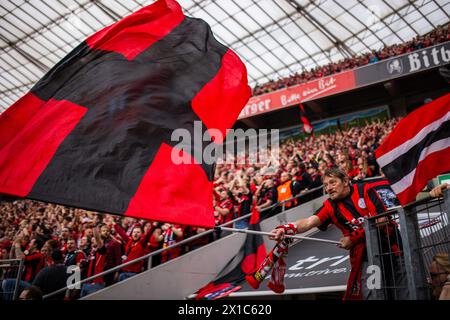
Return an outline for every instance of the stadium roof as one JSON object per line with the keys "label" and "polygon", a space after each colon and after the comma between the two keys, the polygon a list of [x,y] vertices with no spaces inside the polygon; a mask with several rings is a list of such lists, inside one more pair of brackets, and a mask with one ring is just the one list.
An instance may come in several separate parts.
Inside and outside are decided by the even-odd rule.
{"label": "stadium roof", "polygon": [[[450,0],[366,0],[315,0],[179,0],[187,15],[203,19],[210,24],[218,40],[234,49],[246,63],[248,69],[250,85],[259,84],[300,71],[374,49],[379,49],[384,46],[408,41],[418,34],[425,34],[438,26],[449,22]],[[151,0],[4,0],[0,4],[0,113],[25,93],[54,65],[77,45],[93,33],[146,5],[151,4]]]}

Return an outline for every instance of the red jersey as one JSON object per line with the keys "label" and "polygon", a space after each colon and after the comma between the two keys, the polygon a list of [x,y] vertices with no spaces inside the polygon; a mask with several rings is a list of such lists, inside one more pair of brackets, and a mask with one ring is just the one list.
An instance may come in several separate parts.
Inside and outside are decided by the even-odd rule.
{"label": "red jersey", "polygon": [[25,256],[24,260],[24,264],[25,268],[22,278],[24,281],[29,282],[31,283],[39,271],[43,268],[45,264],[45,260],[43,255],[38,251],[32,253]]}
{"label": "red jersey", "polygon": [[355,184],[351,186],[349,195],[341,200],[335,201],[327,199],[322,206],[315,213],[319,218],[322,224],[319,228],[323,230],[330,224],[335,224],[342,232],[344,236],[351,236],[355,230],[361,230],[363,226],[364,217],[372,216],[385,212],[386,208],[381,200],[375,195],[373,190],[365,192],[365,184]]}
{"label": "red jersey", "polygon": [[[116,231],[122,238],[126,242],[125,249],[125,253],[121,262],[125,263],[136,259],[145,255],[147,251],[146,250],[147,245],[153,232],[153,228],[149,230],[146,234],[141,236],[139,240],[135,241],[118,225],[113,225]],[[125,272],[130,272],[137,273],[141,272],[144,262],[143,260],[142,260],[121,269]]]}
{"label": "red jersey", "polygon": [[[103,246],[100,248],[96,249],[92,249],[91,253],[88,259],[89,259],[89,264],[87,273],[87,277],[90,277],[98,274],[103,272],[104,270],[105,263],[106,257],[106,248],[107,247]],[[92,280],[92,283],[104,283],[103,277],[99,277]]]}
{"label": "red jersey", "polygon": [[326,200],[321,208],[315,213],[322,223],[318,229],[325,230],[330,223],[335,224],[342,232],[345,237],[349,237],[354,246],[349,251],[350,261],[352,267],[347,284],[347,289],[343,299],[362,299],[361,288],[361,275],[363,262],[366,256],[365,239],[365,234],[363,225],[364,221],[364,217],[373,216],[385,212],[386,208],[374,190],[375,189],[369,189],[364,193],[364,184],[355,184],[350,187],[350,194],[344,198],[336,201],[329,199]]}
{"label": "red jersey", "polygon": [[153,234],[152,235],[150,238],[148,246],[149,248],[149,252],[158,250],[162,246],[160,240],[159,242]]}
{"label": "red jersey", "polygon": [[[204,236],[196,239],[190,242],[189,241],[189,246],[192,247],[199,246],[203,246],[209,243],[210,241],[210,235],[208,234]],[[190,227],[189,230],[189,237],[197,235],[199,233],[198,230],[200,228],[196,227]]]}
{"label": "red jersey", "polygon": [[229,211],[229,212],[226,216],[220,215],[223,217],[221,223],[225,223],[231,221],[233,218],[233,204],[231,200],[230,199],[221,200],[218,206],[219,207],[222,209],[228,209]]}

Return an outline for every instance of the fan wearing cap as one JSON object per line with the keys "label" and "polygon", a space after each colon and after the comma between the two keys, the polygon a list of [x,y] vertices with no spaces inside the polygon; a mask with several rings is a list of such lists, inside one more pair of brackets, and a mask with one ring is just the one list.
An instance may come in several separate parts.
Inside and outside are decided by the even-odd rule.
{"label": "fan wearing cap", "polygon": [[[126,243],[125,248],[125,252],[122,258],[122,262],[125,263],[136,259],[144,256],[146,252],[146,248],[149,242],[151,236],[154,230],[154,228],[149,229],[146,234],[143,234],[143,230],[140,224],[136,224],[132,230],[130,237],[121,226],[115,223],[115,222],[112,218],[112,222],[115,230]],[[141,272],[143,268],[144,261],[140,259],[140,261],[122,268],[119,277],[119,282],[133,276],[136,274]]]}

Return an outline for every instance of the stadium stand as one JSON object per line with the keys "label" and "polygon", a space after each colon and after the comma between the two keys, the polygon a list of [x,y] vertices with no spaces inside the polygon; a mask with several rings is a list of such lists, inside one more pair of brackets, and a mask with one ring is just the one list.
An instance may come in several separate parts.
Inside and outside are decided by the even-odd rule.
{"label": "stadium stand", "polygon": [[[14,200],[2,202],[0,209],[0,244],[2,252],[1,259],[25,258],[25,271],[22,278],[24,287],[31,284],[41,269],[53,265],[52,254],[55,250],[61,250],[66,266],[75,265],[80,267],[84,276],[92,275],[161,248],[168,246],[190,236],[204,231],[204,229],[186,226],[172,225],[168,223],[125,218],[30,200]],[[304,193],[320,184],[321,172],[333,166],[338,166],[346,170],[356,180],[376,175],[378,171],[373,152],[380,142],[395,125],[398,119],[373,122],[364,127],[354,127],[335,133],[309,137],[304,140],[288,140],[281,144],[279,164],[262,164],[248,165],[222,164],[217,166],[214,197],[216,222],[217,225],[227,222],[250,213],[252,201],[254,197],[260,210],[281,200],[276,189],[280,184],[282,175],[290,174],[289,178],[296,186],[293,190],[292,196]],[[217,239],[217,235],[206,235],[195,242],[169,251],[152,260],[153,267]],[[102,269],[93,270],[90,262],[98,257],[98,245],[94,233],[98,227],[106,247],[106,262]],[[143,263],[123,271],[129,276],[142,271],[147,267]],[[136,241],[147,236],[140,249],[135,251],[129,241],[134,236]],[[118,274],[114,279],[105,280],[110,284],[120,279]],[[279,212],[274,209],[267,217]],[[242,224],[236,227],[245,228],[246,224]]]}
{"label": "stadium stand", "polygon": [[300,74],[296,73],[288,77],[277,80],[272,80],[266,83],[260,85],[256,85],[253,90],[253,95],[255,96],[274,91],[295,85],[305,83],[312,80],[317,79],[344,71],[349,70],[396,56],[429,47],[433,45],[445,42],[450,40],[450,24],[444,26],[440,26],[431,32],[424,35],[418,36],[411,40],[405,43],[390,46],[354,57],[344,59],[340,61],[323,66],[317,66],[309,71],[305,71]]}
{"label": "stadium stand", "polygon": [[[67,278],[66,268],[76,266],[81,272],[82,280],[95,275],[204,232],[204,228],[124,217],[58,205],[0,195],[0,260],[12,262],[0,268],[0,300],[12,300],[24,293],[24,299],[38,299],[62,287]],[[339,127],[326,133],[301,134],[297,127],[298,133],[281,140],[279,157],[263,163],[251,163],[248,155],[237,154],[233,163],[219,162],[215,169],[213,203],[216,226],[250,214],[254,205],[264,212],[262,219],[270,219],[285,209],[303,205],[302,198],[286,202],[293,197],[299,196],[321,187],[321,175],[329,168],[338,167],[346,172],[353,182],[382,175],[375,158],[375,151],[404,115],[395,112],[384,118],[374,118],[349,126]],[[418,35],[406,42],[389,45],[326,64],[314,64],[312,68],[261,84],[256,83],[251,94],[255,97],[382,61],[450,41],[450,26],[447,22],[422,35]],[[160,265],[219,240],[227,234],[212,232],[176,248],[170,249],[152,257],[149,261],[140,261],[84,284],[82,288],[52,297],[56,299],[77,299]],[[1,102],[6,106],[0,106],[1,111],[15,100],[8,96],[13,93],[18,96],[24,92],[24,82],[3,92]],[[386,90],[397,103],[400,89],[386,86]],[[249,218],[234,223],[234,227],[242,229],[248,227]],[[448,273],[448,265],[436,266],[436,258],[433,263],[434,273],[442,272],[441,267]],[[336,111],[341,116],[347,114],[352,107],[351,101],[344,113]],[[324,122],[328,119],[320,114],[317,118]],[[23,262],[23,269],[14,264]],[[25,81],[29,88],[33,81]],[[38,64],[37,69],[46,69]],[[50,279],[46,283],[43,278]]]}

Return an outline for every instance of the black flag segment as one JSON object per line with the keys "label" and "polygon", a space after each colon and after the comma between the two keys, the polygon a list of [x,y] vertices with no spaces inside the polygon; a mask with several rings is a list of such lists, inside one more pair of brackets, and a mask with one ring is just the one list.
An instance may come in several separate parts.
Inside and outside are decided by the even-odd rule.
{"label": "black flag segment", "polygon": [[[192,159],[192,165],[175,165],[169,157],[176,142],[170,140],[173,130],[183,128],[193,133],[195,120],[203,120],[202,131],[213,129],[224,130],[232,125],[250,96],[245,67],[235,54],[215,40],[208,25],[201,20],[184,17],[178,4],[174,0],[157,2],[99,32],[80,45],[58,64],[25,96],[0,117],[0,133],[17,134],[18,138],[0,145],[4,157],[0,156],[0,192],[101,211],[184,224],[213,226],[212,189],[213,166],[200,163],[201,159]],[[211,91],[230,96],[228,105],[214,104]],[[219,121],[210,121],[218,114],[226,114],[225,107],[230,113]],[[230,84],[222,79],[242,79]],[[34,156],[38,158],[40,164],[36,168]],[[17,149],[26,150],[16,156]],[[196,190],[197,196],[192,196],[192,190]],[[52,113],[59,109],[56,118]]]}

